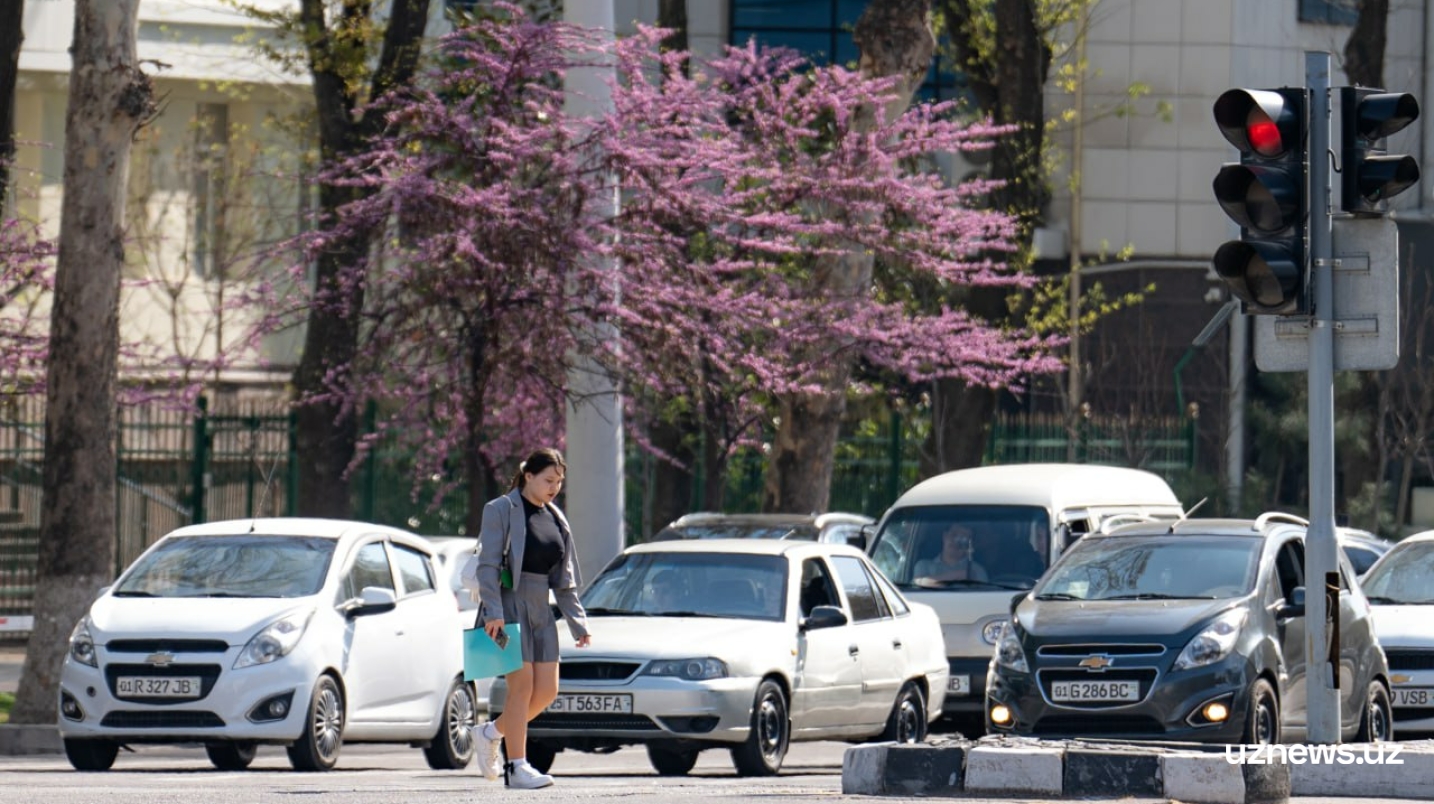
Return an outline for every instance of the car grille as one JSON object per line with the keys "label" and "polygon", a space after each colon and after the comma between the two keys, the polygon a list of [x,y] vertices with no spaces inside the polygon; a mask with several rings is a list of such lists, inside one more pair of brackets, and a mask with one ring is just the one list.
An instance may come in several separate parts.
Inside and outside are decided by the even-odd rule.
{"label": "car grille", "polygon": [[[208,696],[221,674],[221,666],[213,664],[179,664],[160,667],[146,663],[112,663],[105,666],[106,682],[111,694],[118,699],[160,705],[178,705],[191,704]],[[117,693],[117,679],[122,676],[178,677],[189,676],[198,676],[201,681],[201,694],[196,698],[163,698],[134,696],[122,697]]]}
{"label": "car grille", "polygon": [[1045,645],[1036,650],[1039,656],[1076,656],[1083,657],[1095,654],[1103,654],[1113,656],[1160,656],[1166,651],[1165,646],[1158,644],[1066,644],[1064,645]]}
{"label": "car grille", "polygon": [[540,729],[628,731],[659,731],[657,724],[647,716],[603,713],[552,713],[546,712],[531,721],[531,727]]}
{"label": "car grille", "polygon": [[575,661],[564,661],[559,664],[560,679],[579,681],[602,680],[624,680],[632,676],[640,665],[635,662]]}
{"label": "car grille", "polygon": [[[1038,672],[1039,682],[1043,693],[1047,700],[1051,700],[1051,690],[1053,682],[1062,681],[1135,681],[1139,683],[1140,702],[1147,698],[1158,675],[1154,668],[1128,668],[1094,672],[1078,669],[1043,669]],[[1064,708],[1097,709],[1131,706],[1139,701],[1098,701],[1087,702],[1051,701],[1057,705]]]}
{"label": "car grille", "polygon": [[1434,651],[1412,650],[1385,650],[1389,670],[1423,670],[1434,669]]}
{"label": "car grille", "polygon": [[104,646],[110,653],[223,653],[228,650],[228,644],[221,640],[191,639],[129,639],[113,640]]}
{"label": "car grille", "polygon": [[1070,735],[1148,734],[1159,734],[1164,731],[1163,727],[1156,719],[1146,716],[1136,716],[1124,715],[1117,716],[1061,715],[1052,715],[1040,719],[1035,725],[1034,732],[1041,736]]}
{"label": "car grille", "polygon": [[216,713],[204,711],[138,711],[118,710],[109,713],[102,719],[101,726],[112,728],[221,728],[227,725]]}

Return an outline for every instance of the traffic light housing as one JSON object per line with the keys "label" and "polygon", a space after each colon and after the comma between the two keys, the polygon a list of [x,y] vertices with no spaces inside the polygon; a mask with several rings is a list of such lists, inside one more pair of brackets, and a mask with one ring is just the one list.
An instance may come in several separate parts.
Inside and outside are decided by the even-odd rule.
{"label": "traffic light housing", "polygon": [[1309,96],[1305,87],[1273,89],[1229,89],[1214,104],[1214,116],[1221,133],[1240,152],[1240,162],[1224,164],[1213,182],[1215,197],[1226,214],[1241,226],[1241,240],[1226,242],[1217,249],[1213,260],[1216,271],[1249,315],[1295,315],[1309,312],[1308,293],[1307,227],[1309,218],[1308,167]]}
{"label": "traffic light housing", "polygon": [[1357,215],[1384,215],[1388,208],[1387,199],[1403,191],[1419,180],[1420,172],[1416,159],[1408,155],[1387,155],[1385,138],[1405,128],[1419,117],[1419,106],[1415,97],[1407,93],[1387,93],[1380,89],[1353,87],[1341,87],[1341,207],[1345,212]]}

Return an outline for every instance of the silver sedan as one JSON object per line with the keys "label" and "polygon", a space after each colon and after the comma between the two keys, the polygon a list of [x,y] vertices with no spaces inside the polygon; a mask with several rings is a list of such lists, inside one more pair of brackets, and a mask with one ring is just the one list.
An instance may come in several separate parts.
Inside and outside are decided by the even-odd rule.
{"label": "silver sedan", "polygon": [[[559,750],[603,751],[643,743],[656,770],[665,775],[687,774],[704,748],[728,748],[739,775],[757,776],[777,774],[791,740],[920,741],[941,710],[949,671],[939,622],[930,607],[907,601],[857,549],[843,545],[786,541],[724,539],[649,543],[632,547],[613,561],[583,594],[594,644],[579,651],[563,633],[558,698],[529,728],[528,759],[545,772]],[[500,680],[494,687],[490,703],[494,716],[503,709],[505,690]]]}

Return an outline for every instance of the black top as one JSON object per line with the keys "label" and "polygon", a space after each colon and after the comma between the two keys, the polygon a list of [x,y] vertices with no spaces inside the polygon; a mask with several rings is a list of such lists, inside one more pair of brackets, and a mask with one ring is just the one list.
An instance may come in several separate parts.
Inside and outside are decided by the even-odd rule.
{"label": "black top", "polygon": [[563,544],[561,532],[555,515],[545,507],[537,507],[526,498],[522,497],[527,526],[523,559],[521,572],[547,574],[563,560]]}

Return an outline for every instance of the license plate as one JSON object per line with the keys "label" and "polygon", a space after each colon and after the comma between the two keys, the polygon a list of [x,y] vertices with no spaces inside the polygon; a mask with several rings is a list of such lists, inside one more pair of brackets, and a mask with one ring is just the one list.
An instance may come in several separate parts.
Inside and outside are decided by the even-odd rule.
{"label": "license plate", "polygon": [[633,708],[631,694],[559,694],[546,711],[568,713],[631,713]]}
{"label": "license plate", "polygon": [[201,677],[118,677],[117,682],[117,694],[122,697],[198,698],[201,693]]}
{"label": "license plate", "polygon": [[1404,707],[1425,708],[1434,706],[1434,689],[1422,688],[1402,689],[1395,687],[1393,691],[1393,707]]}
{"label": "license plate", "polygon": [[1086,701],[1139,701],[1139,684],[1135,681],[1065,681],[1052,683],[1051,699],[1055,701],[1079,702]]}
{"label": "license plate", "polygon": [[971,694],[971,684],[969,675],[949,675],[947,685],[947,691],[948,695],[958,695],[967,696]]}

